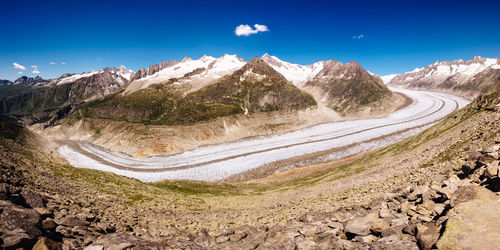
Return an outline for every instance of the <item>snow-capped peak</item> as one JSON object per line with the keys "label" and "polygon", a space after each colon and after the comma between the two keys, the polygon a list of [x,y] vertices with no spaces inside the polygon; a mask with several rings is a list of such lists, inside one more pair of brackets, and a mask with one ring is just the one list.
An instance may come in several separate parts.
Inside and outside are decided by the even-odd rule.
{"label": "snow-capped peak", "polygon": [[128,82],[132,76],[134,72],[135,71],[129,70],[123,65],[122,65],[117,69],[119,70],[115,73],[122,77],[126,79],[127,79]]}
{"label": "snow-capped peak", "polygon": [[399,75],[390,79],[390,84],[401,86],[428,85],[438,86],[446,81],[450,82],[451,81],[455,82],[455,85],[460,85],[466,83],[474,76],[488,69],[500,69],[500,58],[488,58],[476,56],[467,61],[462,60],[446,61],[437,61],[430,65]]}
{"label": "snow-capped peak", "polygon": [[195,89],[205,85],[209,82],[225,75],[229,74],[245,65],[246,63],[243,59],[239,58],[235,55],[228,55],[226,54],[218,58],[210,56],[204,55],[200,58],[196,60],[186,57],[179,63],[164,68],[155,73],[133,81],[126,89],[125,94],[146,88],[151,85],[168,81],[175,78],[175,84],[180,84],[188,82],[192,84]]}
{"label": "snow-capped peak", "polygon": [[90,76],[103,72],[103,70],[95,71],[96,70],[91,70],[91,71],[84,73],[79,73],[70,75],[66,77],[59,78],[55,84],[57,85],[61,85],[67,83],[73,82],[82,78],[90,77]]}
{"label": "snow-capped peak", "polygon": [[266,53],[260,58],[267,63],[286,78],[287,80],[291,82],[295,85],[299,85],[306,82],[306,81],[310,80],[324,68],[324,62],[319,62],[309,65],[304,66],[302,65],[289,63],[281,60],[278,57],[270,55]]}
{"label": "snow-capped peak", "polygon": [[383,80],[384,84],[386,84],[392,80],[392,79],[398,75],[399,74],[391,74],[382,76],[379,77]]}

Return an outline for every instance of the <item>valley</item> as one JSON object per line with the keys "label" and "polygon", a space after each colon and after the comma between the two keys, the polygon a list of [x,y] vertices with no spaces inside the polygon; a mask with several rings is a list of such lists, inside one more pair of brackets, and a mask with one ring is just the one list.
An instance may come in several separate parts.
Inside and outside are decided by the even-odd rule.
{"label": "valley", "polygon": [[[281,160],[338,148],[344,149],[335,153],[336,157],[331,156],[328,160],[342,158],[363,151],[372,150],[405,138],[433,125],[450,113],[465,106],[470,102],[462,98],[446,94],[424,91],[415,91],[393,88],[392,91],[402,93],[412,100],[411,104],[385,117],[380,118],[328,123],[312,126],[296,131],[266,136],[242,139],[234,142],[205,146],[189,151],[169,156],[158,156],[141,159],[103,149],[88,143],[75,141],[68,143],[60,141],[59,154],[73,166],[90,168],[112,172],[144,181],[152,182],[167,179],[217,181]],[[354,149],[354,145],[366,143],[370,141],[369,145],[359,149]],[[401,137],[396,136],[403,131],[408,133]],[[380,142],[386,140],[385,144]]]}

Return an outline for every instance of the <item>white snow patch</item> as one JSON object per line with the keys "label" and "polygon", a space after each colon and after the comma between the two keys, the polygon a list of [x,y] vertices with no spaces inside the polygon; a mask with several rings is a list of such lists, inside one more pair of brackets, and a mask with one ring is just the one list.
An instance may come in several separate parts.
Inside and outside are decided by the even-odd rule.
{"label": "white snow patch", "polygon": [[398,74],[391,74],[382,76],[379,77],[383,80],[384,84],[386,84],[390,82],[394,77],[398,76]]}
{"label": "white snow patch", "polygon": [[284,76],[287,80],[291,82],[295,85],[298,85],[312,79],[315,76],[324,68],[324,62],[318,62],[311,65],[307,65],[305,66],[297,64],[294,64],[283,61],[276,57],[265,54],[261,58],[265,61],[278,72]]}
{"label": "white snow patch", "polygon": [[60,80],[55,84],[57,85],[61,85],[61,84],[73,82],[77,80],[82,78],[89,77],[98,73],[100,73],[103,71],[90,71],[92,72],[77,74],[75,74],[68,77],[66,77]]}
{"label": "white snow patch", "polygon": [[186,74],[200,68],[204,68],[204,71],[191,77],[185,81],[188,82],[192,80],[201,81],[210,81],[231,73],[244,66],[247,63],[235,55],[224,55],[220,58],[216,58],[204,55],[204,56],[197,60],[187,59],[183,59],[183,61],[173,66],[165,68],[153,74],[137,80],[132,83],[127,89],[127,91],[133,91],[146,88],[153,84],[168,81],[169,79],[182,77]]}

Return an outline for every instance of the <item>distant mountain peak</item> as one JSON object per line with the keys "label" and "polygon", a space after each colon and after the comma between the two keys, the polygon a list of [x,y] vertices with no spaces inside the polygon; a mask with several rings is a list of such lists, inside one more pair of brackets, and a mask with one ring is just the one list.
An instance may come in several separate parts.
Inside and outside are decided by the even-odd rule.
{"label": "distant mountain peak", "polygon": [[233,73],[239,76],[245,76],[251,74],[256,75],[260,77],[266,77],[275,79],[281,81],[287,82],[287,79],[267,63],[259,57],[255,57],[252,59],[240,69]]}
{"label": "distant mountain peak", "polygon": [[490,70],[500,69],[500,58],[488,58],[479,56],[475,56],[467,61],[462,60],[462,59],[450,61],[437,61],[432,64],[395,76],[387,83],[394,86],[402,86],[412,88],[419,88],[444,91],[451,91],[471,98],[478,94],[478,89],[473,89],[467,85],[478,75]]}

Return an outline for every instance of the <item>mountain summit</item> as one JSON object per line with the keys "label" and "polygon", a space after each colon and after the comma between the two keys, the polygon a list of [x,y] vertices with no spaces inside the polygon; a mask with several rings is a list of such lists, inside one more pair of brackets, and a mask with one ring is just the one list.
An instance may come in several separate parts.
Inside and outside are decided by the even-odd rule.
{"label": "mountain summit", "polygon": [[344,116],[356,113],[360,115],[367,115],[387,112],[396,108],[401,104],[402,100],[399,95],[393,98],[392,92],[385,86],[380,78],[371,74],[364,69],[356,61],[343,64],[334,60],[322,61],[309,65],[290,64],[266,53],[261,58],[283,75],[300,89],[312,95],[320,106],[335,110],[339,114]]}

